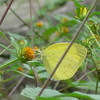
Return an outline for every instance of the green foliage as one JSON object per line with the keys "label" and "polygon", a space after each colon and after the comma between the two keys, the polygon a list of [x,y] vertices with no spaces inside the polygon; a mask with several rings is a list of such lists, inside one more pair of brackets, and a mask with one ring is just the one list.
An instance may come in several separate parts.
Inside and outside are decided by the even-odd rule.
{"label": "green foliage", "polygon": [[[11,95],[9,92],[13,93],[13,91],[21,91],[22,89],[21,95],[25,97],[26,99],[27,100],[27,98],[33,100],[35,99],[40,100],[99,100],[100,98],[100,81],[99,83],[100,75],[100,20],[99,15],[100,17],[100,12],[93,10],[89,17],[84,25],[84,27],[74,42],[78,43],[86,47],[88,51],[87,56],[85,60],[78,70],[76,74],[71,79],[60,81],[50,78],[50,74],[46,71],[45,65],[44,67],[41,57],[41,56],[46,47],[50,46],[52,44],[60,42],[71,42],[72,38],[74,37],[76,32],[86,16],[87,16],[88,12],[92,6],[88,8],[88,5],[84,5],[80,4],[85,1],[83,0],[72,0],[76,8],[72,10],[74,13],[67,12],[66,14],[56,14],[52,13],[55,9],[59,9],[60,7],[65,6],[63,5],[71,0],[45,0],[45,4],[42,6],[38,3],[41,3],[37,1],[38,6],[39,10],[34,11],[35,12],[34,16],[30,16],[33,18],[31,19],[25,19],[25,22],[23,17],[21,20],[21,16],[16,15],[16,11],[19,10],[21,6],[25,3],[25,0],[20,0],[20,1],[15,8],[12,7],[14,11],[14,15],[22,22],[22,25],[18,27],[18,32],[12,32],[16,29],[7,29],[9,30],[0,29],[0,35],[4,40],[4,41],[8,43],[8,46],[3,45],[5,44],[0,43],[0,51],[2,47],[3,49],[0,53],[0,60],[1,58],[0,67],[0,100],[5,99]],[[24,27],[29,27],[28,31],[22,32],[21,34],[20,30]],[[6,55],[5,51],[9,51],[10,58],[4,58],[3,57]],[[0,0],[0,5],[4,4],[7,0]],[[38,96],[42,88],[44,90],[41,95],[42,96]],[[22,88],[27,84],[29,84],[26,88]],[[7,61],[2,62],[2,58]],[[34,5],[31,8],[33,13],[33,11]],[[6,88],[6,84],[11,84],[8,86]],[[48,83],[46,87],[45,84],[47,81]],[[26,83],[23,82],[24,77]],[[31,0],[33,5],[34,1]],[[30,23],[32,24],[30,28]],[[21,87],[18,85],[21,84]],[[4,77],[7,76],[6,78]],[[17,88],[18,90],[15,89]]]}
{"label": "green foliage", "polygon": [[56,27],[50,27],[52,28],[48,28],[43,34],[43,36],[47,37],[46,38],[50,36],[52,33],[56,31]]}
{"label": "green foliage", "polygon": [[0,5],[5,4],[3,3],[8,1],[6,0],[0,0]]}
{"label": "green foliage", "polygon": [[62,99],[52,98],[47,98],[41,97],[37,97],[37,100],[60,100]]}
{"label": "green foliage", "polygon": [[[78,100],[78,99],[71,97],[63,97],[59,98],[59,96],[63,96],[63,94],[55,90],[49,89],[45,89],[42,95],[40,96],[43,97],[45,97],[44,100],[47,100],[46,98],[49,97],[48,99],[49,100],[50,99],[51,100],[54,98],[50,98],[53,97],[57,97],[55,98],[54,99],[55,100]],[[37,96],[39,92],[42,88],[39,87],[35,88],[33,88],[28,86],[24,89],[23,90],[21,93],[21,95],[22,95],[33,100],[36,98],[36,97],[39,98],[38,100],[42,100],[42,98],[40,99],[39,97],[37,97]],[[59,99],[56,99],[57,98]]]}
{"label": "green foliage", "polygon": [[4,33],[1,31],[0,30],[0,35],[4,37],[5,37]]}
{"label": "green foliage", "polygon": [[18,59],[16,57],[15,59],[11,60],[13,59],[7,61],[2,65],[0,65],[0,69],[4,68],[12,64],[17,62],[18,64]]}
{"label": "green foliage", "polygon": [[[24,39],[24,36],[14,33],[9,32],[7,33],[10,37],[14,37],[12,38],[19,40],[20,39]],[[13,44],[13,41],[12,42]]]}
{"label": "green foliage", "polygon": [[73,92],[75,93],[70,93],[66,96],[71,96],[81,98],[79,99],[84,99],[95,100],[99,100],[100,96],[99,94],[87,94],[79,92]]}
{"label": "green foliage", "polygon": [[[90,91],[95,91],[95,89],[96,83],[92,81],[90,82],[85,81],[81,81],[79,82],[72,82],[69,86],[75,87],[81,89],[88,90],[86,91],[92,90]],[[98,92],[100,92],[100,83],[98,83]]]}
{"label": "green foliage", "polygon": [[79,2],[81,1],[76,0],[72,0],[74,1],[74,5],[77,7],[81,7],[81,4]]}

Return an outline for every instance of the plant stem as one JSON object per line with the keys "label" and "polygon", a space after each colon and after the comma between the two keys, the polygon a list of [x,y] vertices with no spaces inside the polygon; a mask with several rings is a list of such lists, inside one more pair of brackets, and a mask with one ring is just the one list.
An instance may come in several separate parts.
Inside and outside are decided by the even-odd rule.
{"label": "plant stem", "polygon": [[77,81],[83,80],[81,79],[83,78],[87,75],[95,71],[95,69],[94,69],[90,71],[81,76]]}
{"label": "plant stem", "polygon": [[100,49],[100,45],[95,36],[91,30],[91,29],[87,27],[87,29],[88,29],[95,40],[95,41],[99,47]]}
{"label": "plant stem", "polygon": [[61,81],[57,81],[57,83],[55,85],[53,89],[56,89],[57,87],[60,82]]}
{"label": "plant stem", "polygon": [[39,85],[39,82],[38,75],[36,71],[36,68],[34,66],[34,75],[36,79],[36,87],[40,86]]}
{"label": "plant stem", "polygon": [[96,74],[97,79],[96,83],[95,94],[97,94],[98,88],[99,76],[98,68],[96,63],[93,57],[92,52],[91,50],[91,58],[93,62],[94,66],[96,69],[97,76]]}
{"label": "plant stem", "polygon": [[34,67],[34,71],[31,65],[30,67],[32,72],[35,80],[35,87],[39,86],[37,75],[35,68]]}
{"label": "plant stem", "polygon": [[96,83],[95,94],[97,94],[98,90],[98,89],[99,77],[97,73],[97,79]]}
{"label": "plant stem", "polygon": [[8,99],[17,88],[23,80],[25,77],[24,75],[19,81],[17,84],[12,90],[9,94],[8,97]]}
{"label": "plant stem", "polygon": [[33,27],[32,14],[32,4],[31,0],[27,0],[29,1],[30,9],[30,26],[31,38],[32,48],[34,45],[34,38]]}
{"label": "plant stem", "polygon": [[[0,55],[4,53],[7,49],[4,49],[4,50],[0,52]],[[6,47],[8,48],[12,46],[10,45],[8,46]]]}
{"label": "plant stem", "polygon": [[68,47],[64,53],[59,61],[55,67],[53,71],[49,77],[44,84],[41,90],[38,95],[39,97],[47,86],[48,84],[48,83],[52,77],[59,66],[60,64],[63,60],[70,48],[76,39],[84,25],[90,15],[98,0],[95,0],[94,4],[92,6],[87,15],[84,19],[82,23],[77,31],[75,35],[72,39]]}
{"label": "plant stem", "polygon": [[5,11],[0,21],[0,25],[1,25],[7,13],[10,8],[10,7],[12,4],[14,0],[11,0],[9,4],[8,5],[8,6]]}

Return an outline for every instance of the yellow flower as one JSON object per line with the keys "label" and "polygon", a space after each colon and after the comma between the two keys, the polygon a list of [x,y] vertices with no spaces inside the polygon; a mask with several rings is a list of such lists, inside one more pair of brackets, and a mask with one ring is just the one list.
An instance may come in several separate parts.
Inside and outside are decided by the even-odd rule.
{"label": "yellow flower", "polygon": [[61,23],[65,23],[68,22],[68,19],[64,17],[64,18],[61,19]]}
{"label": "yellow flower", "polygon": [[88,21],[88,24],[91,25],[93,24],[93,21]]}
{"label": "yellow flower", "polygon": [[37,47],[32,48],[30,47],[25,47],[24,49],[23,47],[22,54],[26,60],[33,60],[31,59],[35,58],[37,52],[39,52],[39,48]]}
{"label": "yellow flower", "polygon": [[43,25],[43,23],[39,22],[35,24],[37,25],[35,26],[42,27]]}
{"label": "yellow flower", "polygon": [[69,29],[66,27],[62,27],[62,32],[67,33],[69,32]]}
{"label": "yellow flower", "polygon": [[55,36],[59,36],[60,34],[60,32],[58,30],[55,34],[57,35]]}
{"label": "yellow flower", "polygon": [[100,36],[99,36],[95,34],[94,34],[97,40],[100,40]]}
{"label": "yellow flower", "polygon": [[23,69],[24,68],[20,67],[16,69],[19,71],[23,71]]}
{"label": "yellow flower", "polygon": [[66,35],[64,34],[69,32],[69,29],[66,27],[60,27],[62,28],[58,31],[56,31],[55,35],[56,33],[56,36],[62,35]]}
{"label": "yellow flower", "polygon": [[31,59],[35,58],[35,54],[34,50],[30,47],[26,47],[22,50],[23,52],[23,56],[24,56],[26,60],[33,60]]}
{"label": "yellow flower", "polygon": [[36,52],[40,49],[38,47],[34,47],[33,50],[35,52]]}
{"label": "yellow flower", "polygon": [[23,39],[19,39],[21,40],[18,40],[18,43],[22,49],[23,48],[26,47],[28,44],[27,40]]}
{"label": "yellow flower", "polygon": [[24,40],[19,40],[18,43],[19,41],[20,45],[23,45],[24,44]]}
{"label": "yellow flower", "polygon": [[83,20],[85,16],[86,16],[88,12],[87,8],[83,6],[84,7],[76,8],[75,13],[75,15],[76,13],[75,18],[82,20]]}
{"label": "yellow flower", "polygon": [[83,8],[82,6],[80,9],[80,14],[82,14],[83,16],[87,16],[86,15],[88,11],[86,7]]}

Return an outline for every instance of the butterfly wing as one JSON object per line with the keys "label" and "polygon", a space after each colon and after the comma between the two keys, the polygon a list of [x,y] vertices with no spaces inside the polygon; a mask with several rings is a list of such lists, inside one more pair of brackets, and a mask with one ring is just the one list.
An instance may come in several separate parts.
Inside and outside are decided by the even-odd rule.
{"label": "butterfly wing", "polygon": [[[81,64],[83,62],[86,55],[86,48],[78,44],[74,43],[65,57],[61,63],[53,76],[53,78],[59,80],[63,80],[71,78],[75,73]],[[62,56],[69,44],[70,43],[56,43],[58,44],[54,44],[50,46],[45,50],[44,51],[42,55],[43,62],[48,72],[51,73]]]}

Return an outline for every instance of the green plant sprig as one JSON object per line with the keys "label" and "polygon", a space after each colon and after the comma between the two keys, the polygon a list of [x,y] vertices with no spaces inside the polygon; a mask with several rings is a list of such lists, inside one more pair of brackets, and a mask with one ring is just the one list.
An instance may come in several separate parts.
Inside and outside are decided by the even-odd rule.
{"label": "green plant sprig", "polygon": [[47,86],[49,81],[52,77],[59,66],[60,64],[63,60],[70,48],[76,39],[79,34],[79,33],[83,27],[85,23],[90,15],[98,0],[95,0],[94,4],[93,5],[87,14],[82,23],[78,29],[75,35],[71,41],[67,49],[66,50],[57,64],[54,69],[50,76],[46,81],[38,95],[39,97],[41,95],[44,90]]}

